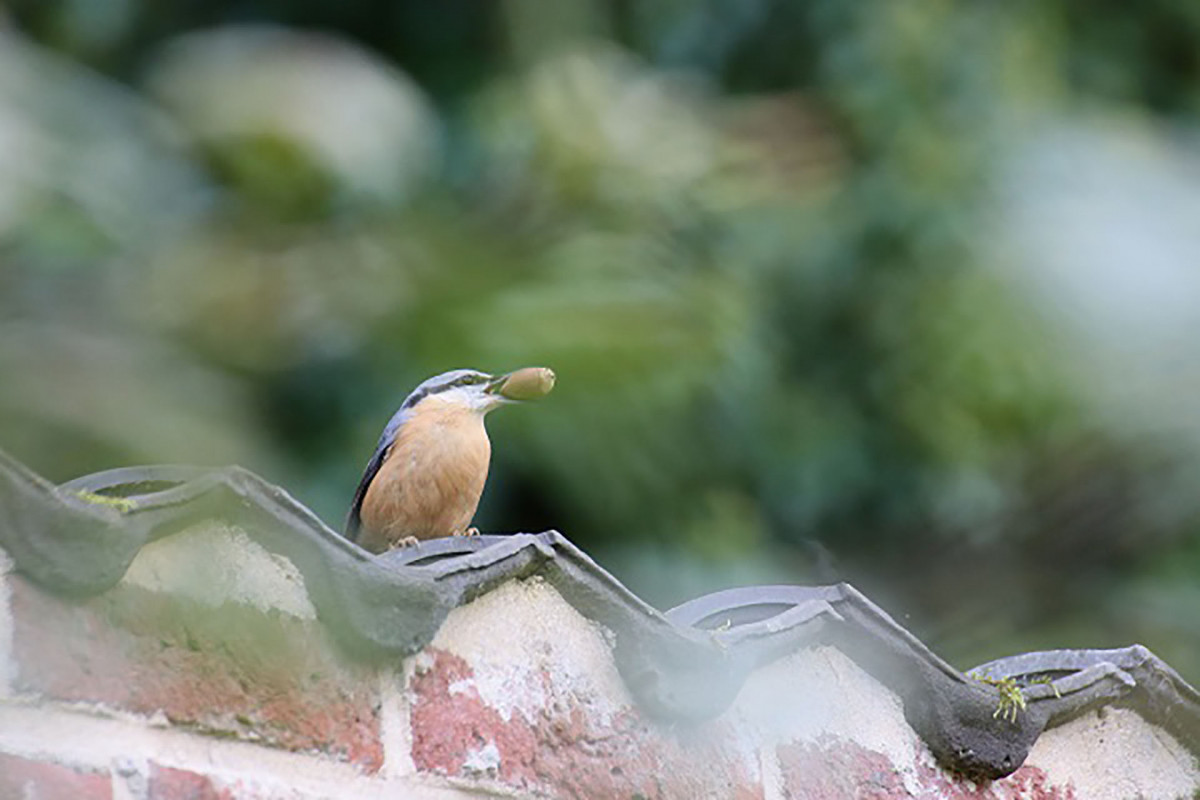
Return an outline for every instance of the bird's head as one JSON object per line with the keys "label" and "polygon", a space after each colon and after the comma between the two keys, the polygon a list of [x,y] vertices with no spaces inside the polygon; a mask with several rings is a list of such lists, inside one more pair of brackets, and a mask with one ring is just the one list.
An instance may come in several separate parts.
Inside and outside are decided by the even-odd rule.
{"label": "bird's head", "polygon": [[451,405],[462,409],[484,413],[503,404],[526,401],[545,395],[554,387],[555,376],[552,370],[542,367],[528,367],[497,376],[475,370],[465,369],[453,370],[428,379],[421,384],[406,398],[401,407],[401,411],[415,408],[420,403],[427,400]]}

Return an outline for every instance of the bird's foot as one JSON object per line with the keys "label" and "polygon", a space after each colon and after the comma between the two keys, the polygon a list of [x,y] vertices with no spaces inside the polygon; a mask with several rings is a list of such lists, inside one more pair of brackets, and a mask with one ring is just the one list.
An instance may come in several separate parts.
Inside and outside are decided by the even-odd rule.
{"label": "bird's foot", "polygon": [[391,543],[388,549],[389,551],[409,548],[417,546],[420,543],[416,536],[406,536]]}
{"label": "bird's foot", "polygon": [[732,619],[726,619],[722,624],[708,631],[710,640],[722,651],[728,650],[728,645],[720,638],[718,634],[728,631],[732,628]]}
{"label": "bird's foot", "polygon": [[476,527],[472,526],[463,531],[456,530],[452,534],[452,536],[468,537],[479,536],[481,531]]}

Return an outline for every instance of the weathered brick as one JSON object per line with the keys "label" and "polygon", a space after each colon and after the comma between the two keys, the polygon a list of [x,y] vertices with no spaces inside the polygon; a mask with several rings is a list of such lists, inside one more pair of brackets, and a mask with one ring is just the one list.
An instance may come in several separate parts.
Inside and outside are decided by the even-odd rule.
{"label": "weathered brick", "polygon": [[19,800],[112,800],[112,782],[110,773],[78,769],[54,763],[28,759],[12,755],[0,754],[0,798]]}
{"label": "weathered brick", "polygon": [[339,658],[327,632],[320,624],[233,603],[215,607],[125,584],[83,602],[71,602],[51,595],[19,577],[12,578],[14,628],[15,690],[67,701],[91,701],[140,714],[162,713],[174,724],[217,735],[230,735],[291,750],[324,752],[373,772],[382,764],[378,688],[372,669]]}
{"label": "weathered brick", "polygon": [[837,800],[841,798],[858,798],[862,800],[886,800],[911,797],[896,766],[883,754],[863,747],[855,743],[829,737],[823,737],[815,742],[790,743],[779,747],[777,752],[784,779],[785,796],[815,800]]}
{"label": "weathered brick", "polygon": [[311,796],[289,787],[266,788],[253,779],[234,778],[230,779],[216,777],[185,769],[164,766],[150,761],[145,800],[302,800]]}
{"label": "weathered brick", "polygon": [[1076,796],[1072,786],[1053,786],[1041,770],[1026,765],[1005,779],[981,785],[955,777],[928,763],[922,765],[906,780],[900,769],[884,754],[864,747],[854,742],[826,736],[813,741],[787,743],[778,747],[777,752],[782,772],[785,797],[812,800],[839,800],[843,798],[858,798],[862,800],[890,800],[935,797],[945,800],[1075,800]]}
{"label": "weathered brick", "polygon": [[209,777],[195,772],[152,764],[147,793],[147,800],[234,800],[232,792],[227,789],[218,790]]}
{"label": "weathered brick", "polygon": [[472,684],[474,673],[469,664],[457,655],[431,648],[426,651],[433,664],[415,675],[410,688],[415,699],[411,715],[413,759],[418,769],[452,776],[493,778],[521,790],[537,791],[563,797],[722,798],[745,800],[764,797],[759,776],[751,774],[731,732],[716,723],[690,733],[671,731],[645,721],[633,707],[601,719],[568,692],[557,690],[548,674],[543,673],[545,705],[530,718],[519,710],[507,715],[485,703]]}

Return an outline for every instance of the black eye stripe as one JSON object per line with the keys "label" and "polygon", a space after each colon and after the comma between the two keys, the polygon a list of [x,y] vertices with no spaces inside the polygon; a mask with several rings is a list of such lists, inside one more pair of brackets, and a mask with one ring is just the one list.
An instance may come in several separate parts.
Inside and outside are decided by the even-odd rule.
{"label": "black eye stripe", "polygon": [[492,380],[490,376],[480,373],[473,373],[457,377],[444,383],[423,387],[409,396],[402,404],[401,408],[411,408],[428,396],[440,393],[458,387],[482,384]]}

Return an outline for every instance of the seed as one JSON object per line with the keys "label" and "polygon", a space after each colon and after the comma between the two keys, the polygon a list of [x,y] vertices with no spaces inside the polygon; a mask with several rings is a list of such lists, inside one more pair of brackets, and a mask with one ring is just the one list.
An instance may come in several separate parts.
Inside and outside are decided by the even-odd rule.
{"label": "seed", "polygon": [[517,370],[510,374],[499,391],[504,397],[514,400],[532,400],[546,395],[554,388],[556,378],[555,374],[551,369],[543,367],[530,367]]}

